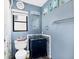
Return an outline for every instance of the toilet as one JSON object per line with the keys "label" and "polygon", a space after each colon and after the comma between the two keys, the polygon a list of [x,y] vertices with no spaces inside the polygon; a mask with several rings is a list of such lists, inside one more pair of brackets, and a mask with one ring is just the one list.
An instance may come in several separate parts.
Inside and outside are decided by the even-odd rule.
{"label": "toilet", "polygon": [[24,40],[20,38],[18,38],[18,39],[14,41],[15,45],[15,49],[19,50],[15,53],[15,59],[24,59],[29,58],[29,50],[24,50],[24,47],[25,49],[28,45],[28,40],[25,40],[24,38]]}

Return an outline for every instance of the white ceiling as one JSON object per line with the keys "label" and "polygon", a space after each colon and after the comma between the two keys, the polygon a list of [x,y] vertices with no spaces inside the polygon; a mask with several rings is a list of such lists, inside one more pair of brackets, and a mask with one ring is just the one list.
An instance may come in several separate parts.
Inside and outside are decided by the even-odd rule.
{"label": "white ceiling", "polygon": [[41,7],[49,0],[20,0],[26,3],[30,4]]}

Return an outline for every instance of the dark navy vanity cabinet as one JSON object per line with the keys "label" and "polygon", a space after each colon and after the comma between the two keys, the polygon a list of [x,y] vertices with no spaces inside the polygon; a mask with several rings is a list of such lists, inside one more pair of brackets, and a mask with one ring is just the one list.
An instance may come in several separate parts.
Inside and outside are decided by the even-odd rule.
{"label": "dark navy vanity cabinet", "polygon": [[29,39],[29,46],[30,54],[30,58],[33,59],[41,57],[47,56],[47,47],[48,47],[47,43],[48,41],[47,40],[49,39],[39,36],[41,37],[33,37]]}

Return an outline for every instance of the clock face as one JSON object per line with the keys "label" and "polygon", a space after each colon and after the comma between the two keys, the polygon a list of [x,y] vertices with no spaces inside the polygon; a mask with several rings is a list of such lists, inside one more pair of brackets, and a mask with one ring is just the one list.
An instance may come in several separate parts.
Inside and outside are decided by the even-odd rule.
{"label": "clock face", "polygon": [[24,5],[23,2],[17,2],[16,5],[18,9],[24,9]]}

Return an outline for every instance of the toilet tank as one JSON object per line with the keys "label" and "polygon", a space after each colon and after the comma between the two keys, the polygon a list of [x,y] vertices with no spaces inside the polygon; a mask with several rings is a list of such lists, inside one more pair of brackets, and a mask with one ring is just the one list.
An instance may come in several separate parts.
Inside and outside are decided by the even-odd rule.
{"label": "toilet tank", "polygon": [[18,49],[22,49],[26,48],[27,44],[28,44],[27,40],[15,40],[15,48]]}

